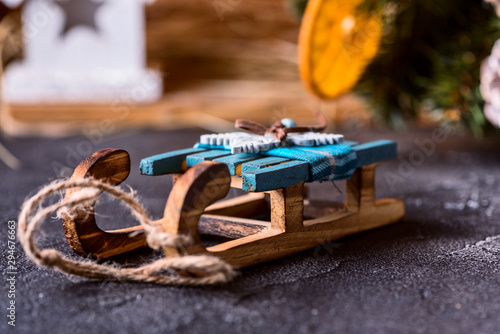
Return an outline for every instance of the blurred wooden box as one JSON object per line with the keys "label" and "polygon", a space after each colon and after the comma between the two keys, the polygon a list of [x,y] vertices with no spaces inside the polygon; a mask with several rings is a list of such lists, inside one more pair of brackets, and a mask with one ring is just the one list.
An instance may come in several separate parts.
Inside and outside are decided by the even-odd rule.
{"label": "blurred wooden box", "polygon": [[[146,8],[146,46],[148,67],[161,71],[164,79],[164,90],[162,98],[158,102],[147,104],[122,103],[106,104],[3,104],[1,123],[4,132],[16,135],[34,134],[56,136],[78,132],[84,128],[100,126],[103,122],[113,125],[113,129],[137,127],[160,128],[174,128],[190,126],[198,126],[217,131],[231,130],[235,118],[248,118],[268,124],[277,119],[291,117],[302,123],[313,122],[313,111],[319,108],[320,102],[306,92],[300,81],[297,65],[297,47],[298,23],[283,0],[221,1],[225,10],[216,7],[218,1],[193,0],[158,0]],[[363,105],[350,95],[337,101],[321,104],[321,109],[331,124],[337,124],[353,117],[363,121],[367,120]]]}

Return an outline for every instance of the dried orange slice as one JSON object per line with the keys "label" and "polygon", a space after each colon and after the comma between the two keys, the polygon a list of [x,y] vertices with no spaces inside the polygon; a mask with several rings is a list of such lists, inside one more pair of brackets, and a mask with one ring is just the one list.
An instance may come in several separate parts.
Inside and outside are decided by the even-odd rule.
{"label": "dried orange slice", "polygon": [[324,99],[333,98],[349,91],[356,83],[366,67],[377,53],[382,35],[383,25],[380,14],[374,13],[364,13],[358,7],[365,0],[309,0],[300,29],[299,42],[299,66],[303,84],[314,94]]}

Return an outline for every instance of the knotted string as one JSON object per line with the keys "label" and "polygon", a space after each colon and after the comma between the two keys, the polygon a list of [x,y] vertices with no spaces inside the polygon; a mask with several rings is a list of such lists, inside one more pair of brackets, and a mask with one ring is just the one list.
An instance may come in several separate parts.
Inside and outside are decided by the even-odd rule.
{"label": "knotted string", "polygon": [[268,128],[260,123],[254,121],[241,119],[237,119],[235,122],[235,127],[241,129],[246,130],[258,135],[265,135],[271,133],[275,138],[281,142],[285,141],[288,133],[318,132],[322,131],[327,127],[327,123],[325,118],[320,112],[316,112],[315,115],[319,123],[318,125],[314,126],[294,126],[288,127],[283,124],[281,120],[276,121],[272,126]]}
{"label": "knotted string", "polygon": [[[119,268],[115,266],[103,265],[89,261],[75,261],[67,258],[61,253],[54,249],[39,249],[34,240],[34,235],[46,217],[56,211],[59,216],[74,215],[79,210],[85,210],[95,202],[100,192],[105,192],[118,199],[122,200],[142,226],[147,237],[147,243],[151,248],[172,247],[181,248],[189,246],[192,242],[191,238],[181,235],[172,235],[164,232],[150,220],[141,204],[133,196],[116,187],[102,181],[91,179],[78,179],[53,182],[45,186],[36,194],[24,203],[18,220],[19,224],[18,237],[26,253],[37,265],[55,269],[67,274],[96,279],[105,279],[121,281],[144,282],[168,285],[207,285],[228,282],[234,278],[235,272],[230,265],[218,257],[207,255],[188,255],[162,258],[151,263],[134,268]],[[68,198],[44,208],[40,206],[45,199],[55,193],[72,188],[82,188]],[[157,275],[163,271],[168,271],[171,275]]]}

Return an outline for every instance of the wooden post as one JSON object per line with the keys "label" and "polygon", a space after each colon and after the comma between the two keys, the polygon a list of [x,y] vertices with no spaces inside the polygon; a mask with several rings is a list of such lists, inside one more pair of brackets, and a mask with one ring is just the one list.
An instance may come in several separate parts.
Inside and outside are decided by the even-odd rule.
{"label": "wooden post", "polygon": [[378,163],[373,164],[356,169],[350,180],[347,181],[346,188],[346,202],[345,204],[348,211],[357,212],[362,209],[364,204],[374,203],[375,197],[375,169]]}
{"label": "wooden post", "polygon": [[296,185],[281,189],[274,190],[270,192],[271,196],[270,198],[271,204],[271,228],[278,229],[283,231],[292,232],[303,230],[303,215],[304,205],[303,201],[304,197],[304,181]]}

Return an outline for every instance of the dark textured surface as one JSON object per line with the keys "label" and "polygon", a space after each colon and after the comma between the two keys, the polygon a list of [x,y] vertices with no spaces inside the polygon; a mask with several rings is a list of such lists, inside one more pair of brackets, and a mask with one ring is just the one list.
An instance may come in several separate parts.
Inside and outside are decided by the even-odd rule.
{"label": "dark textured surface", "polygon": [[[427,131],[402,134],[372,132],[352,133],[347,139],[366,141],[380,139],[397,139],[403,159],[412,159],[413,167],[396,160],[378,167],[377,196],[403,197],[407,206],[407,216],[398,224],[347,238],[288,258],[244,270],[234,282],[225,286],[205,288],[182,288],[94,281],[68,277],[53,271],[37,267],[27,260],[18,244],[16,254],[18,263],[15,329],[8,327],[6,315],[7,285],[2,278],[0,331],[27,333],[151,333],[176,332],[205,333],[221,332],[240,333],[295,333],[318,332],[357,333],[500,333],[500,224],[498,219],[500,212],[500,154],[497,149],[500,139],[478,142],[465,137],[450,137],[441,143],[434,142],[436,150],[428,155],[420,154],[414,139],[432,140],[432,133]],[[79,137],[62,140],[22,139],[2,141],[24,164],[20,171],[12,171],[0,163],[1,219],[0,246],[2,277],[6,279],[7,221],[17,219],[19,208],[26,196],[56,176],[61,165],[73,167],[90,152],[106,147],[124,148],[131,154],[133,169],[128,184],[138,191],[151,216],[160,218],[171,186],[168,176],[148,177],[137,175],[140,158],[167,151],[191,146],[201,132],[196,129],[166,133],[156,132],[123,134],[94,145]],[[44,224],[45,234],[40,242],[45,247],[54,247],[75,258],[65,241],[59,220]],[[103,206],[100,221],[105,228],[135,225],[120,206]],[[338,191],[331,183],[311,186],[310,194],[321,198]],[[143,251],[116,261],[130,264],[160,256]],[[82,150],[80,157],[69,157],[68,152]]]}

